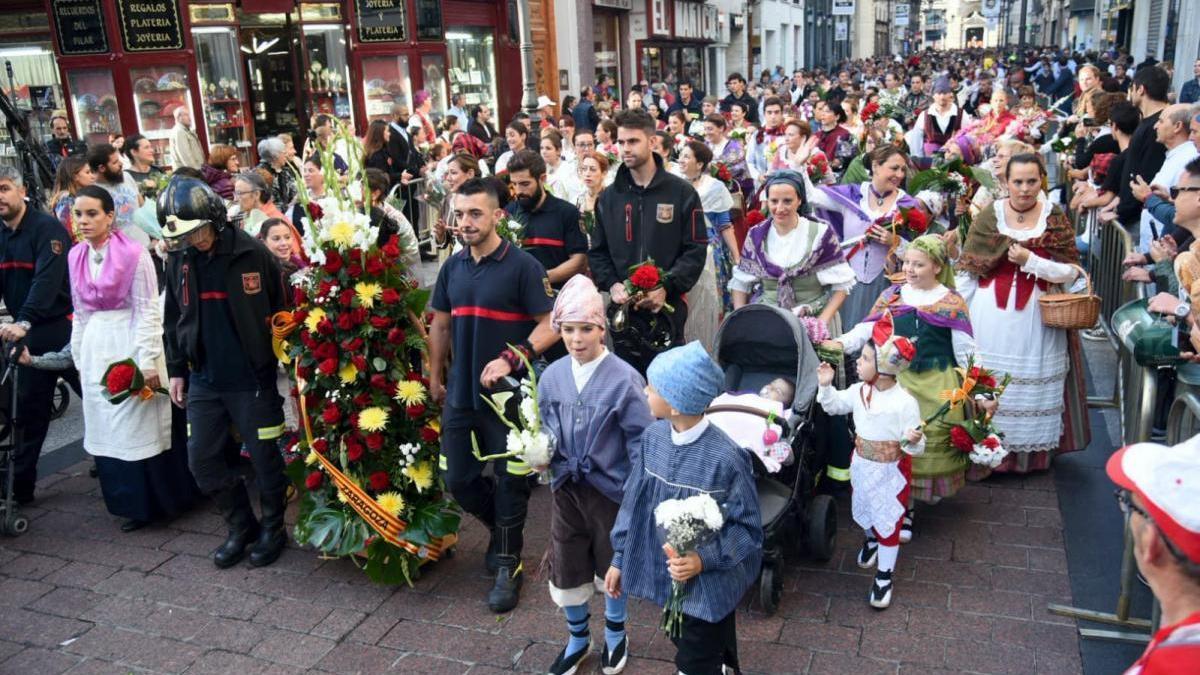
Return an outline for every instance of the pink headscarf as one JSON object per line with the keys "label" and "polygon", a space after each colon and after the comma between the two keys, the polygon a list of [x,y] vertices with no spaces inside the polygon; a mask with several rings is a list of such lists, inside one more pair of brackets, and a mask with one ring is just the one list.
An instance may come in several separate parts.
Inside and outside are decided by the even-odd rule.
{"label": "pink headscarf", "polygon": [[594,283],[586,276],[579,274],[571,278],[558,293],[551,316],[551,325],[555,332],[560,332],[562,323],[590,323],[604,328],[606,324],[603,300]]}

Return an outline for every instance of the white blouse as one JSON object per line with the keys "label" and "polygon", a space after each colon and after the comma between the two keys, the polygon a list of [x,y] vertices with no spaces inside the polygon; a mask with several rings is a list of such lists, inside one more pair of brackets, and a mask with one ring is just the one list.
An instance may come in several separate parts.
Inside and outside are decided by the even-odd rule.
{"label": "white blouse", "polygon": [[[940,283],[930,289],[917,289],[907,284],[903,285],[900,290],[901,301],[906,305],[914,307],[923,307],[931,305],[942,299],[950,290]],[[846,353],[858,353],[871,339],[875,321],[862,321],[836,340],[842,343]],[[972,335],[958,329],[951,329],[952,346],[956,361],[961,366],[965,366],[970,358],[976,351],[976,345]]]}
{"label": "white blouse", "polygon": [[[996,200],[992,206],[996,215],[998,232],[1018,242],[1026,242],[1042,236],[1046,230],[1049,216],[1053,209],[1044,192],[1037,197],[1041,207],[1041,213],[1035,227],[1028,229],[1018,229],[1008,226],[1006,222],[1005,207],[1009,199]],[[1077,280],[1080,270],[1068,264],[1056,262],[1030,252],[1028,259],[1021,266],[1021,271],[1054,284],[1068,285]],[[964,272],[957,272],[955,281],[959,292],[969,303],[978,287],[978,278]]]}
{"label": "white blouse", "polygon": [[[802,263],[812,255],[812,249],[807,245],[811,236],[815,246],[822,240],[829,225],[823,222],[811,220],[801,217],[798,226],[786,234],[780,234],[773,225],[769,228],[766,241],[766,249],[770,261],[782,268],[788,268]],[[843,261],[816,271],[817,280],[824,286],[828,286],[834,291],[850,291],[857,281],[854,272],[847,262]],[[729,289],[749,293],[759,281],[758,277],[734,267]],[[811,232],[816,227],[815,237]]]}
{"label": "white blouse", "polygon": [[[140,253],[131,290],[132,298],[131,307],[136,319],[133,338],[135,343],[135,361],[143,373],[155,372],[155,362],[162,353],[163,316],[160,298],[157,292],[157,278],[149,252],[143,248]],[[84,330],[93,312],[84,308],[77,298],[73,297],[74,305],[71,339],[72,354],[78,359],[81,353]],[[109,247],[107,242],[99,251],[102,257],[97,261],[97,252],[88,245],[87,258],[92,278],[97,278],[105,265],[110,264],[107,252]],[[167,374],[158,373],[161,377]]]}

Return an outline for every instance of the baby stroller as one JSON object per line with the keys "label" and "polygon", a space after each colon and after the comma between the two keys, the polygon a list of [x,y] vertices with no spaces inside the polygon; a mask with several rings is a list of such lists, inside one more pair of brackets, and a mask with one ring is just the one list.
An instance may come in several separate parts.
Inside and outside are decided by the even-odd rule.
{"label": "baby stroller", "polygon": [[[732,392],[757,392],[766,384],[781,377],[795,384],[795,394],[790,405],[790,417],[782,422],[781,438],[791,445],[793,460],[775,473],[769,473],[757,454],[751,453],[764,532],[764,554],[759,586],[760,600],[766,613],[775,613],[781,596],[785,542],[802,543],[810,555],[824,562],[833,557],[837,518],[834,500],[828,495],[815,493],[816,483],[825,470],[825,453],[813,434],[825,416],[815,404],[817,389],[816,373],[818,361],[804,328],[793,314],[771,306],[755,304],[743,307],[729,314],[717,333],[715,358],[725,373],[725,390]],[[744,413],[750,423],[764,424],[768,413],[751,408],[712,406],[707,413],[731,412]]]}
{"label": "baby stroller", "polygon": [[16,416],[11,414],[18,409],[18,401],[16,380],[18,371],[15,360],[15,354],[18,348],[5,345],[6,351],[11,350],[0,362],[0,396],[3,396],[4,438],[0,438],[0,442],[8,441],[4,445],[0,445],[0,535],[18,536],[28,530],[28,519],[20,514],[14,492],[15,466],[15,451],[21,435],[10,431],[14,427],[8,421]]}

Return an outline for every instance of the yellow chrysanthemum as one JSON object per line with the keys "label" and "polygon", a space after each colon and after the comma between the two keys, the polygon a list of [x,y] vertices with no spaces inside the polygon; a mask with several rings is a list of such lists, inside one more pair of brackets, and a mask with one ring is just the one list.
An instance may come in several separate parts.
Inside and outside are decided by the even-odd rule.
{"label": "yellow chrysanthemum", "polygon": [[355,286],[355,290],[361,306],[365,308],[373,308],[374,301],[379,298],[382,292],[381,286],[376,283],[359,282]]}
{"label": "yellow chrysanthemum", "polygon": [[308,330],[313,333],[317,332],[318,324],[327,316],[324,310],[320,308],[313,308],[305,319],[305,324]]}
{"label": "yellow chrysanthemum", "polygon": [[310,451],[304,460],[306,465],[312,465],[317,464],[319,460],[316,451]]}
{"label": "yellow chrysanthemum", "polygon": [[426,390],[423,384],[418,381],[405,380],[398,383],[394,399],[407,406],[416,405],[424,403],[426,399]]}
{"label": "yellow chrysanthemum", "polygon": [[386,492],[376,496],[376,502],[386,511],[394,516],[399,516],[403,511],[406,505],[402,496],[396,492]]}
{"label": "yellow chrysanthemum", "polygon": [[355,233],[355,228],[350,222],[344,221],[339,221],[330,226],[328,233],[329,238],[334,244],[340,248],[347,248],[353,245]]}
{"label": "yellow chrysanthemum", "polygon": [[343,490],[339,489],[337,493],[337,498],[340,503],[344,504],[348,504],[349,500],[346,494]]}
{"label": "yellow chrysanthemum", "polygon": [[402,470],[403,474],[412,480],[419,493],[432,486],[433,482],[433,470],[431,465],[427,462],[421,462],[421,463],[409,465]]}
{"label": "yellow chrysanthemum", "polygon": [[356,366],[351,362],[342,367],[339,371],[339,374],[342,384],[352,384],[356,379],[359,372]]}
{"label": "yellow chrysanthemum", "polygon": [[359,413],[358,422],[359,429],[366,432],[374,432],[383,430],[386,426],[388,421],[388,413],[385,409],[378,407],[369,407],[364,409]]}

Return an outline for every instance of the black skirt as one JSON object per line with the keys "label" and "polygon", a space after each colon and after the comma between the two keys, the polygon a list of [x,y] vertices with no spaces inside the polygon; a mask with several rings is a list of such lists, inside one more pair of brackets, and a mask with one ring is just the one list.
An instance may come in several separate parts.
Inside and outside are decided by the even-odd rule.
{"label": "black skirt", "polygon": [[183,436],[183,444],[173,443],[173,447],[156,456],[136,461],[128,461],[96,455],[95,460],[102,492],[108,511],[118,517],[149,522],[172,519],[190,510],[200,494],[188,467],[186,447],[186,423],[180,424],[177,418],[184,417],[183,412],[173,407],[173,441]]}

